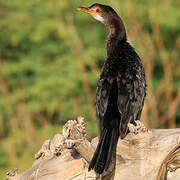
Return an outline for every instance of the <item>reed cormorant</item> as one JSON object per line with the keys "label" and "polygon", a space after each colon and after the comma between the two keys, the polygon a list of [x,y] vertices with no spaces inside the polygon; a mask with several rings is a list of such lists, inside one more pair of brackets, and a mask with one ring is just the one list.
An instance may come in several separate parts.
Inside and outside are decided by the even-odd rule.
{"label": "reed cormorant", "polygon": [[110,33],[107,39],[106,45],[107,47],[107,57],[104,63],[98,83],[96,94],[96,117],[98,125],[99,133],[99,142],[97,146],[96,150],[92,159],[89,166],[89,170],[94,169],[96,173],[101,174],[108,169],[112,158],[112,154],[116,152],[116,148],[119,137],[123,138],[127,135],[128,131],[128,123],[136,124],[136,120],[140,120],[142,109],[144,104],[144,100],[146,95],[146,85],[144,69],[142,64],[140,58],[132,47],[127,41],[127,39],[125,27],[121,19],[115,11],[109,6],[104,5],[95,3],[91,6],[87,8],[82,7],[78,8],[78,10],[89,14],[99,21],[105,25],[110,29]]}

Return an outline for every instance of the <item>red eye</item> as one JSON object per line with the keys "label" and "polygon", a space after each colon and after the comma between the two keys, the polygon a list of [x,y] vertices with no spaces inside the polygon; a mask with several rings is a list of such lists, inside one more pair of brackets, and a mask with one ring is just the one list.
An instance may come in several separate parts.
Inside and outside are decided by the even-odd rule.
{"label": "red eye", "polygon": [[97,7],[96,12],[100,12],[100,9],[98,8]]}

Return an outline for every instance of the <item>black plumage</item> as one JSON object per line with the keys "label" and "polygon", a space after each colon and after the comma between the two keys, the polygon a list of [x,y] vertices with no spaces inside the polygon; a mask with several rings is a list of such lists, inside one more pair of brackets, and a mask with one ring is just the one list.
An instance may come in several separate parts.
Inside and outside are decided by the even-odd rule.
{"label": "black plumage", "polygon": [[99,142],[93,157],[89,166],[89,170],[94,169],[97,173],[101,174],[105,170],[107,170],[111,161],[113,153],[116,153],[116,148],[119,137],[123,138],[127,135],[128,131],[128,123],[136,124],[135,121],[140,119],[146,93],[146,86],[145,75],[143,66],[139,57],[132,47],[127,41],[126,37],[126,33],[124,25],[121,19],[113,9],[109,6],[99,4],[95,4],[88,8],[79,8],[78,10],[86,12],[92,15],[96,19],[100,21],[104,24],[109,27],[110,31],[107,41],[107,58],[103,66],[99,80],[97,89],[96,94],[96,118],[98,123],[99,133]]}

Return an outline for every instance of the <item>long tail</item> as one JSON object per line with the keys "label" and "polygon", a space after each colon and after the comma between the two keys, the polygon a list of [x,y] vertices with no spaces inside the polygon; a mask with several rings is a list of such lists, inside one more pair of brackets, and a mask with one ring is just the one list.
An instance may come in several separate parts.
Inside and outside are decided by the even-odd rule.
{"label": "long tail", "polygon": [[118,140],[119,134],[119,129],[117,128],[110,129],[104,128],[101,134],[98,145],[97,146],[96,150],[92,159],[90,163],[88,171],[89,170],[94,169],[96,173],[101,174],[102,174],[104,170],[107,170],[110,164],[113,152],[114,153],[116,153],[116,148]]}

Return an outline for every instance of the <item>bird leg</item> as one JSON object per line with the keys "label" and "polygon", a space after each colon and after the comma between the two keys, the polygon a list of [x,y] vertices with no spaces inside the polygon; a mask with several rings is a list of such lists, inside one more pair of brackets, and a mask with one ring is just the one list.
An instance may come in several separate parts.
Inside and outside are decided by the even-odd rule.
{"label": "bird leg", "polygon": [[133,123],[128,123],[128,127],[130,132],[136,134],[143,132],[148,132],[148,130],[140,120],[139,120],[135,121],[135,123],[137,125],[131,124]]}

